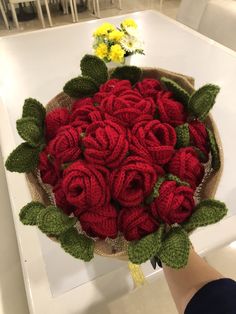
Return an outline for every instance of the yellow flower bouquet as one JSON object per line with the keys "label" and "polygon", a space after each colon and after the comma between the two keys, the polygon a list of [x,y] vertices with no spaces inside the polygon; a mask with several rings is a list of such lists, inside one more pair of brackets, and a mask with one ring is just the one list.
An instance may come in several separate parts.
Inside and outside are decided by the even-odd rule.
{"label": "yellow flower bouquet", "polygon": [[129,56],[136,53],[140,54],[144,54],[143,46],[143,42],[139,39],[138,27],[136,23],[133,19],[125,19],[120,25],[119,27],[109,23],[104,23],[94,31],[93,35],[94,39],[93,48],[96,56],[97,56],[106,62],[125,63],[125,57]]}

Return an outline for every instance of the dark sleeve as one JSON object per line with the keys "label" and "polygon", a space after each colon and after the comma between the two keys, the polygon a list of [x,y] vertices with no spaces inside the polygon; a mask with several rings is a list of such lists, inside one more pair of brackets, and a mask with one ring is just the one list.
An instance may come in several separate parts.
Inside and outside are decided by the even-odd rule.
{"label": "dark sleeve", "polygon": [[236,282],[232,279],[222,279],[216,280],[208,283],[199,290],[192,298],[186,307],[185,314],[236,314]]}

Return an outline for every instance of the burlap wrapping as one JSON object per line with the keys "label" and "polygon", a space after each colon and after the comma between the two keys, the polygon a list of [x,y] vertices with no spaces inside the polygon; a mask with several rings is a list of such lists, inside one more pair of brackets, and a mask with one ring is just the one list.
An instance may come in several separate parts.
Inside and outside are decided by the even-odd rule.
{"label": "burlap wrapping", "polygon": [[[217,172],[210,170],[209,165],[206,165],[206,173],[201,184],[198,188],[195,194],[195,197],[198,201],[207,198],[213,198],[215,194],[222,173],[223,163],[223,152],[218,131],[211,115],[210,114],[206,120],[207,126],[214,132],[220,152],[221,167]],[[127,260],[127,242],[122,235],[120,235],[114,240],[110,239],[104,240],[96,240],[94,253],[103,256]],[[162,69],[148,68],[143,68],[143,78],[150,78],[159,79],[164,76],[173,80],[181,86],[191,94],[194,90],[194,78]],[[53,198],[48,187],[42,184],[38,177],[36,172],[32,173],[26,174],[27,181],[31,194],[33,200],[42,202],[46,205],[53,204]],[[73,100],[68,96],[62,92],[50,101],[46,106],[47,113],[58,107],[65,107],[69,109],[71,108]],[[80,233],[82,231],[78,223],[77,228]]]}

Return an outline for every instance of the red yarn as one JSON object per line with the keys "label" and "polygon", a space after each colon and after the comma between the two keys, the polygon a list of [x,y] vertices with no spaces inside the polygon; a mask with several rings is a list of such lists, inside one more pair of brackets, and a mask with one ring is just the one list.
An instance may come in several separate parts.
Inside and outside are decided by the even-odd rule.
{"label": "red yarn", "polygon": [[74,112],[74,111],[82,106],[87,106],[85,105],[93,106],[94,104],[93,99],[89,97],[87,97],[85,98],[78,99],[73,103],[72,108],[72,110],[70,111]]}
{"label": "red yarn", "polygon": [[206,162],[208,161],[209,149],[209,143],[208,134],[206,128],[206,126],[201,122],[197,120],[195,120],[189,123],[190,142],[192,143],[190,144],[200,149],[203,153],[206,158],[205,158],[204,162]]}
{"label": "red yarn", "polygon": [[148,196],[152,192],[153,187],[157,180],[157,175],[155,170],[153,166],[148,163],[143,159],[139,157],[129,156],[125,161],[119,168],[111,172],[110,179],[110,186],[112,197],[116,200],[122,205],[127,207],[131,207],[139,205],[144,201],[144,198]]}
{"label": "red yarn", "polygon": [[202,164],[200,162],[197,157],[197,155],[193,148],[189,147],[185,147],[187,148],[182,148],[177,151],[171,160],[168,165],[168,171],[172,174],[176,175],[177,176],[182,180],[188,182],[194,190],[200,184],[203,178],[204,174],[204,168]]}
{"label": "red yarn", "polygon": [[57,133],[58,129],[62,126],[69,124],[70,116],[69,111],[65,108],[57,108],[47,114],[45,120],[46,134],[46,138],[49,140],[53,138]]}
{"label": "red yarn", "polygon": [[161,85],[159,81],[155,79],[145,79],[140,82],[138,82],[135,86],[135,90],[138,90],[140,94],[144,97],[151,97],[154,99],[156,99],[156,96],[159,91],[161,91]]}
{"label": "red yarn", "polygon": [[151,218],[146,209],[140,206],[135,207],[127,208],[122,208],[119,214],[118,222],[119,226],[119,229],[123,234],[126,240],[129,241],[138,240],[146,235],[147,235],[154,232],[158,229],[159,224]]}
{"label": "red yarn", "polygon": [[168,224],[181,223],[185,221],[191,215],[195,205],[193,197],[194,193],[193,189],[186,186],[178,186],[175,181],[166,181],[159,187],[159,195],[150,206],[152,215],[156,218],[163,222]]}
{"label": "red yarn", "polygon": [[110,195],[108,181],[108,177],[109,173],[107,169],[101,166],[89,164],[81,160],[73,163],[69,167],[64,170],[63,177],[63,188],[68,202],[72,204],[82,210],[85,209],[85,210],[92,207],[100,207],[106,205],[110,200]]}
{"label": "red yarn", "polygon": [[39,159],[38,170],[39,168],[41,178],[43,183],[52,185],[53,186],[56,184],[60,177],[60,163],[56,158],[55,160],[49,159],[49,154],[47,148],[45,148],[39,155]]}
{"label": "red yarn", "polygon": [[74,210],[76,208],[67,201],[66,196],[62,188],[62,180],[59,180],[56,185],[53,189],[54,197],[55,197],[55,201],[57,206],[62,209],[65,214],[70,215]]}

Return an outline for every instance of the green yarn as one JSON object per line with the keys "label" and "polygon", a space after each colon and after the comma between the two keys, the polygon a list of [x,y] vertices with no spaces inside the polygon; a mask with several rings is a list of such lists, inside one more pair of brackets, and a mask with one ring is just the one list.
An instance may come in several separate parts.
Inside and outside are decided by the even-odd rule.
{"label": "green yarn", "polygon": [[44,141],[43,129],[41,125],[40,126],[37,119],[32,117],[26,117],[18,120],[17,119],[16,125],[18,133],[27,143],[33,147],[37,147],[38,146]]}
{"label": "green yarn", "polygon": [[95,81],[89,77],[85,76],[80,76],[75,78],[74,78],[67,82],[64,87],[63,89],[65,93],[74,98],[78,98],[91,96],[98,91],[98,86],[97,86]]}
{"label": "green yarn", "polygon": [[177,137],[176,149],[177,148],[186,147],[190,145],[190,138],[189,127],[188,123],[187,123],[180,125],[175,128],[176,133]]}
{"label": "green yarn", "polygon": [[145,201],[146,204],[151,204],[154,200],[156,198],[159,196],[159,189],[161,185],[165,180],[165,178],[164,177],[160,177],[154,186],[152,193],[149,195]]}
{"label": "green yarn", "polygon": [[227,209],[226,205],[222,202],[216,200],[210,199],[209,199],[201,201],[195,208],[194,212],[187,222],[186,222],[182,225],[184,229],[188,232],[189,232],[199,227],[204,226],[215,223],[222,219],[227,213]]}
{"label": "green yarn", "polygon": [[5,165],[7,169],[8,170],[12,172],[27,173],[32,171],[36,168],[38,164],[40,148],[36,147],[32,147],[27,143],[22,143],[9,155],[6,161]]}
{"label": "green yarn", "polygon": [[206,128],[208,133],[209,143],[210,141],[210,149],[212,157],[212,168],[217,171],[220,168],[221,164],[219,152],[219,150],[215,137],[213,133],[210,129]]}
{"label": "green yarn", "polygon": [[77,219],[73,217],[69,217],[56,207],[54,206],[48,206],[48,207],[41,210],[37,218],[37,224],[40,230],[48,235],[50,235],[57,236],[66,231],[70,228],[75,225]]}
{"label": "green yarn", "polygon": [[178,84],[174,81],[168,78],[164,77],[162,77],[161,80],[162,84],[163,82],[167,90],[172,92],[175,99],[180,102],[186,107],[187,107],[190,98],[190,94]]}
{"label": "green yarn", "polygon": [[215,102],[216,97],[220,90],[218,86],[210,84],[206,84],[191,95],[188,106],[188,110],[193,116],[198,118],[200,120],[204,120],[213,106]]}
{"label": "green yarn", "polygon": [[65,251],[71,255],[76,258],[81,259],[87,262],[91,260],[94,256],[94,246],[95,242],[91,239],[85,236],[86,235],[79,234],[77,230],[74,228],[70,228],[59,236],[59,240],[61,244],[61,246]]}
{"label": "green yarn", "polygon": [[91,55],[86,54],[82,59],[80,65],[82,76],[90,77],[91,78],[100,85],[104,83],[108,80],[108,70],[106,65],[104,61],[103,61],[99,58],[97,56]]}
{"label": "green yarn", "polygon": [[31,98],[29,98],[24,101],[23,109],[22,118],[31,117],[35,118],[38,122],[39,125],[43,125],[46,114],[46,110],[40,102],[35,99]]}
{"label": "green yarn", "polygon": [[160,225],[159,230],[154,233],[148,235],[142,238],[141,240],[137,241],[133,241],[129,243],[128,248],[128,253],[129,259],[132,263],[136,264],[140,264],[145,262],[152,257],[157,254],[161,246],[163,234],[164,232],[164,225]]}
{"label": "green yarn", "polygon": [[142,74],[142,70],[139,68],[135,66],[121,66],[123,67],[119,67],[115,68],[111,75],[111,78],[114,78],[122,80],[129,80],[131,83],[133,85],[140,81]]}
{"label": "green yarn", "polygon": [[199,159],[202,163],[206,163],[208,160],[208,156],[203,153],[198,147],[193,146],[194,149],[197,154]]}
{"label": "green yarn", "polygon": [[183,228],[179,227],[174,227],[170,229],[170,230],[166,235],[165,239],[163,241],[158,255],[162,262],[163,263],[168,266],[177,269],[185,267],[187,265],[190,247],[190,242],[187,234]]}
{"label": "green yarn", "polygon": [[33,201],[29,203],[22,208],[19,214],[20,220],[24,225],[36,225],[37,223],[37,217],[41,210],[45,208],[45,207],[42,203]]}
{"label": "green yarn", "polygon": [[183,186],[190,186],[190,184],[185,181],[182,180],[178,177],[172,174],[166,174],[165,178],[166,178],[167,181],[175,181],[178,185]]}

